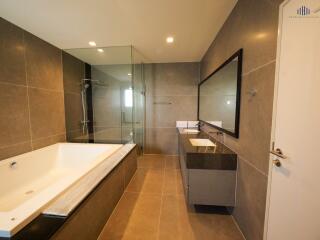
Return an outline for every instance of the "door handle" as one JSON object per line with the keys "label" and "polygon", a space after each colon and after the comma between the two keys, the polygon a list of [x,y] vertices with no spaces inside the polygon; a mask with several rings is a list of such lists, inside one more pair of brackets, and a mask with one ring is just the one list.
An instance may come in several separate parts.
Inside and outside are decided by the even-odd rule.
{"label": "door handle", "polygon": [[286,157],[281,150],[282,149],[277,148],[276,150],[271,150],[270,153],[278,157],[283,159],[287,159],[287,155]]}
{"label": "door handle", "polygon": [[282,164],[281,164],[280,160],[276,159],[277,160],[273,160],[273,164],[277,167],[281,167]]}

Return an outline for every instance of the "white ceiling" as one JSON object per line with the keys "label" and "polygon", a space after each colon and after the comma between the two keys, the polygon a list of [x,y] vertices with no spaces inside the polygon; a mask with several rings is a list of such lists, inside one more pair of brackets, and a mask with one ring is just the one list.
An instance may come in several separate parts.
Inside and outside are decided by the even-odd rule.
{"label": "white ceiling", "polygon": [[[197,61],[201,59],[238,0],[0,0],[0,16],[60,48],[64,49],[89,47],[88,42],[95,41],[99,47],[132,45],[138,50],[151,62],[186,62]],[[168,45],[165,40],[168,35],[175,37],[175,41],[172,45]]]}
{"label": "white ceiling", "polygon": [[98,65],[121,64],[131,64],[132,62],[131,52],[131,47],[129,46],[121,46],[117,47],[104,47],[99,49],[103,49],[103,52],[98,52],[96,47],[92,48],[81,48],[65,49],[65,51],[79,59],[91,65]]}

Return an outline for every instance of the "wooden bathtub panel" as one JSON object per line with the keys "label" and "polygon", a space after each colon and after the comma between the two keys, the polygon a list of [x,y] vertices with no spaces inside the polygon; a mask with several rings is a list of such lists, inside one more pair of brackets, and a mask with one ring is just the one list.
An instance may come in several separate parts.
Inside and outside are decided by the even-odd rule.
{"label": "wooden bathtub panel", "polygon": [[134,148],[124,159],[97,187],[80,205],[71,215],[63,225],[51,238],[53,240],[64,240],[68,239],[87,240],[96,240],[122,195],[126,186],[135,172],[137,165],[137,159],[136,148]]}

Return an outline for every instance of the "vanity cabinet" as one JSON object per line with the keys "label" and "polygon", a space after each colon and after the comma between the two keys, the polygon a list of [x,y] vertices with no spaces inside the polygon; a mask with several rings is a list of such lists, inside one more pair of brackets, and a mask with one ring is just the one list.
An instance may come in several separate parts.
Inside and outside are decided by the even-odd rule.
{"label": "vanity cabinet", "polygon": [[214,150],[202,149],[205,147],[193,147],[188,139],[193,138],[204,138],[207,136],[203,133],[196,135],[179,134],[179,157],[182,177],[186,199],[189,204],[202,205],[231,206],[235,205],[236,180],[237,176],[237,155],[233,152],[221,144]]}

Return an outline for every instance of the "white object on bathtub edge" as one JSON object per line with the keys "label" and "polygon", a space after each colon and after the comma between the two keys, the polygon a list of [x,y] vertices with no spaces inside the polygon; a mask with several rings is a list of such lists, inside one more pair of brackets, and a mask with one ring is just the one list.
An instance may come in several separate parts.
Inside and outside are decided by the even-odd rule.
{"label": "white object on bathtub edge", "polygon": [[66,217],[78,206],[81,201],[91,193],[92,189],[96,187],[109,173],[135,146],[137,144],[126,144],[116,152],[109,157],[108,161],[104,161],[98,166],[91,171],[88,175],[81,179],[65,193],[56,200],[46,209],[41,213],[52,215],[62,216]]}
{"label": "white object on bathtub edge", "polygon": [[[84,176],[123,146],[120,144],[94,144],[72,143],[59,143],[4,160],[0,161],[0,192],[5,194],[0,195],[0,237],[9,237],[15,234],[35,218],[55,200]],[[15,169],[10,167],[12,162],[15,162]]]}

